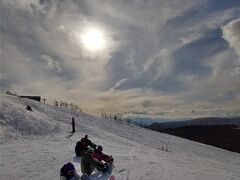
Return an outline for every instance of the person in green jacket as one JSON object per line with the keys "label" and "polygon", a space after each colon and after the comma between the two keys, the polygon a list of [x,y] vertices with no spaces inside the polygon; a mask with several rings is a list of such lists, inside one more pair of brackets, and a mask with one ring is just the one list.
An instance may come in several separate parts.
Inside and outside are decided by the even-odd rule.
{"label": "person in green jacket", "polygon": [[96,161],[92,158],[92,157],[94,150],[91,148],[90,148],[82,155],[81,166],[81,170],[83,174],[91,175],[94,170],[96,167],[100,167],[104,168],[104,164],[100,163],[102,162]]}

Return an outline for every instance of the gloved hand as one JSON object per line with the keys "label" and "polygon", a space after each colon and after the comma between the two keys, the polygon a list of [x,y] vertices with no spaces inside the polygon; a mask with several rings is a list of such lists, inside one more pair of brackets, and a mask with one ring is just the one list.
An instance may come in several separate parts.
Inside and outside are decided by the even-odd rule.
{"label": "gloved hand", "polygon": [[114,159],[112,155],[110,156],[109,156],[108,160],[107,158],[107,163],[113,163]]}
{"label": "gloved hand", "polygon": [[98,162],[96,166],[97,170],[102,171],[105,167],[105,166],[102,162]]}
{"label": "gloved hand", "polygon": [[95,150],[97,147],[97,145],[93,143],[92,146],[93,149]]}

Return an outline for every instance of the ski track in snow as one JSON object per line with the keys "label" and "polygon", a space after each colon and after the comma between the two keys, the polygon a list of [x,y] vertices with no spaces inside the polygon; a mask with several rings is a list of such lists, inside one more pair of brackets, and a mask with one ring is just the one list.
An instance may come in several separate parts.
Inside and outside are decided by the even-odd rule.
{"label": "ski track in snow", "polygon": [[[90,139],[98,145],[102,145],[106,154],[113,155],[115,168],[113,170],[113,174],[117,180],[189,180],[240,180],[240,155],[217,148],[176,137],[172,138],[169,144],[169,152],[160,150],[163,146],[165,148],[171,136],[155,132],[138,127],[121,123],[108,119],[103,119],[84,114],[73,113],[67,110],[42,104],[31,100],[23,99],[21,100],[16,97],[5,95],[1,93],[0,133],[1,155],[1,163],[0,161],[1,172],[0,179],[9,180],[16,179],[20,180],[31,179],[41,180],[46,179],[59,179],[59,172],[62,165],[69,161],[73,162],[78,173],[81,174],[80,163],[80,159],[75,156],[74,148],[77,141],[87,133]],[[76,121],[76,132],[72,134],[68,133],[71,129],[71,117],[74,116]],[[28,103],[33,108],[33,112],[29,112],[24,109]],[[94,179],[100,180],[108,178],[95,175]]]}

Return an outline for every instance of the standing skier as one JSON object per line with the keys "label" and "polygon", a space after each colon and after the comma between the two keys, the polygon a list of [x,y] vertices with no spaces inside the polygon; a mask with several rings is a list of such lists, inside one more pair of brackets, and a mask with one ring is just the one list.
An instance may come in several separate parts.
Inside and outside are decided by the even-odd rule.
{"label": "standing skier", "polygon": [[75,131],[75,120],[73,116],[72,119],[72,124],[71,122],[72,126],[72,133],[76,132]]}

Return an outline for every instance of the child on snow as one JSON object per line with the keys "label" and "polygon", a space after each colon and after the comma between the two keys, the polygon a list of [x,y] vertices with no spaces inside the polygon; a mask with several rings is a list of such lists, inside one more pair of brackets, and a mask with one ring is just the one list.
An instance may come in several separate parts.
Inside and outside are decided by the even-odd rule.
{"label": "child on snow", "polygon": [[[90,148],[82,155],[81,168],[83,174],[91,175],[95,168],[96,168],[104,173],[109,169],[109,164],[111,164],[112,166],[113,160],[112,156],[109,156],[102,153],[102,146],[97,146],[99,147],[95,150],[94,150],[91,148]],[[101,162],[103,161],[107,162],[105,163]]]}
{"label": "child on snow", "polygon": [[[98,162],[102,163],[104,166],[105,167],[100,166],[96,166],[96,167],[98,170],[103,172],[104,173],[108,171],[112,171],[109,169],[113,167],[112,166],[114,160],[112,156],[109,156],[103,153],[102,150],[103,150],[102,146],[99,145],[95,150],[92,156],[93,159]],[[105,163],[103,164],[102,162],[104,161]]]}
{"label": "child on snow", "polygon": [[94,149],[96,148],[96,144],[92,143],[91,140],[88,139],[88,135],[84,135],[86,136],[80,140],[82,141],[78,141],[76,144],[75,149],[76,156],[82,156],[84,152],[86,152],[89,146],[90,147]]}
{"label": "child on snow", "polygon": [[104,161],[108,163],[114,162],[112,161],[114,160],[112,156],[109,156],[103,153],[102,151],[103,149],[101,145],[99,145],[95,150],[93,154],[93,159],[97,160],[101,162],[102,161]]}
{"label": "child on snow", "polygon": [[79,180],[80,178],[80,177],[76,172],[74,165],[70,162],[67,162],[69,163],[63,165],[60,171],[60,180]]}
{"label": "child on snow", "polygon": [[83,174],[91,175],[97,165],[97,163],[92,157],[92,155],[94,151],[92,148],[89,148],[84,154],[83,152],[81,163],[81,170]]}
{"label": "child on snow", "polygon": [[27,105],[26,110],[31,111],[32,111],[32,110],[31,106]]}

